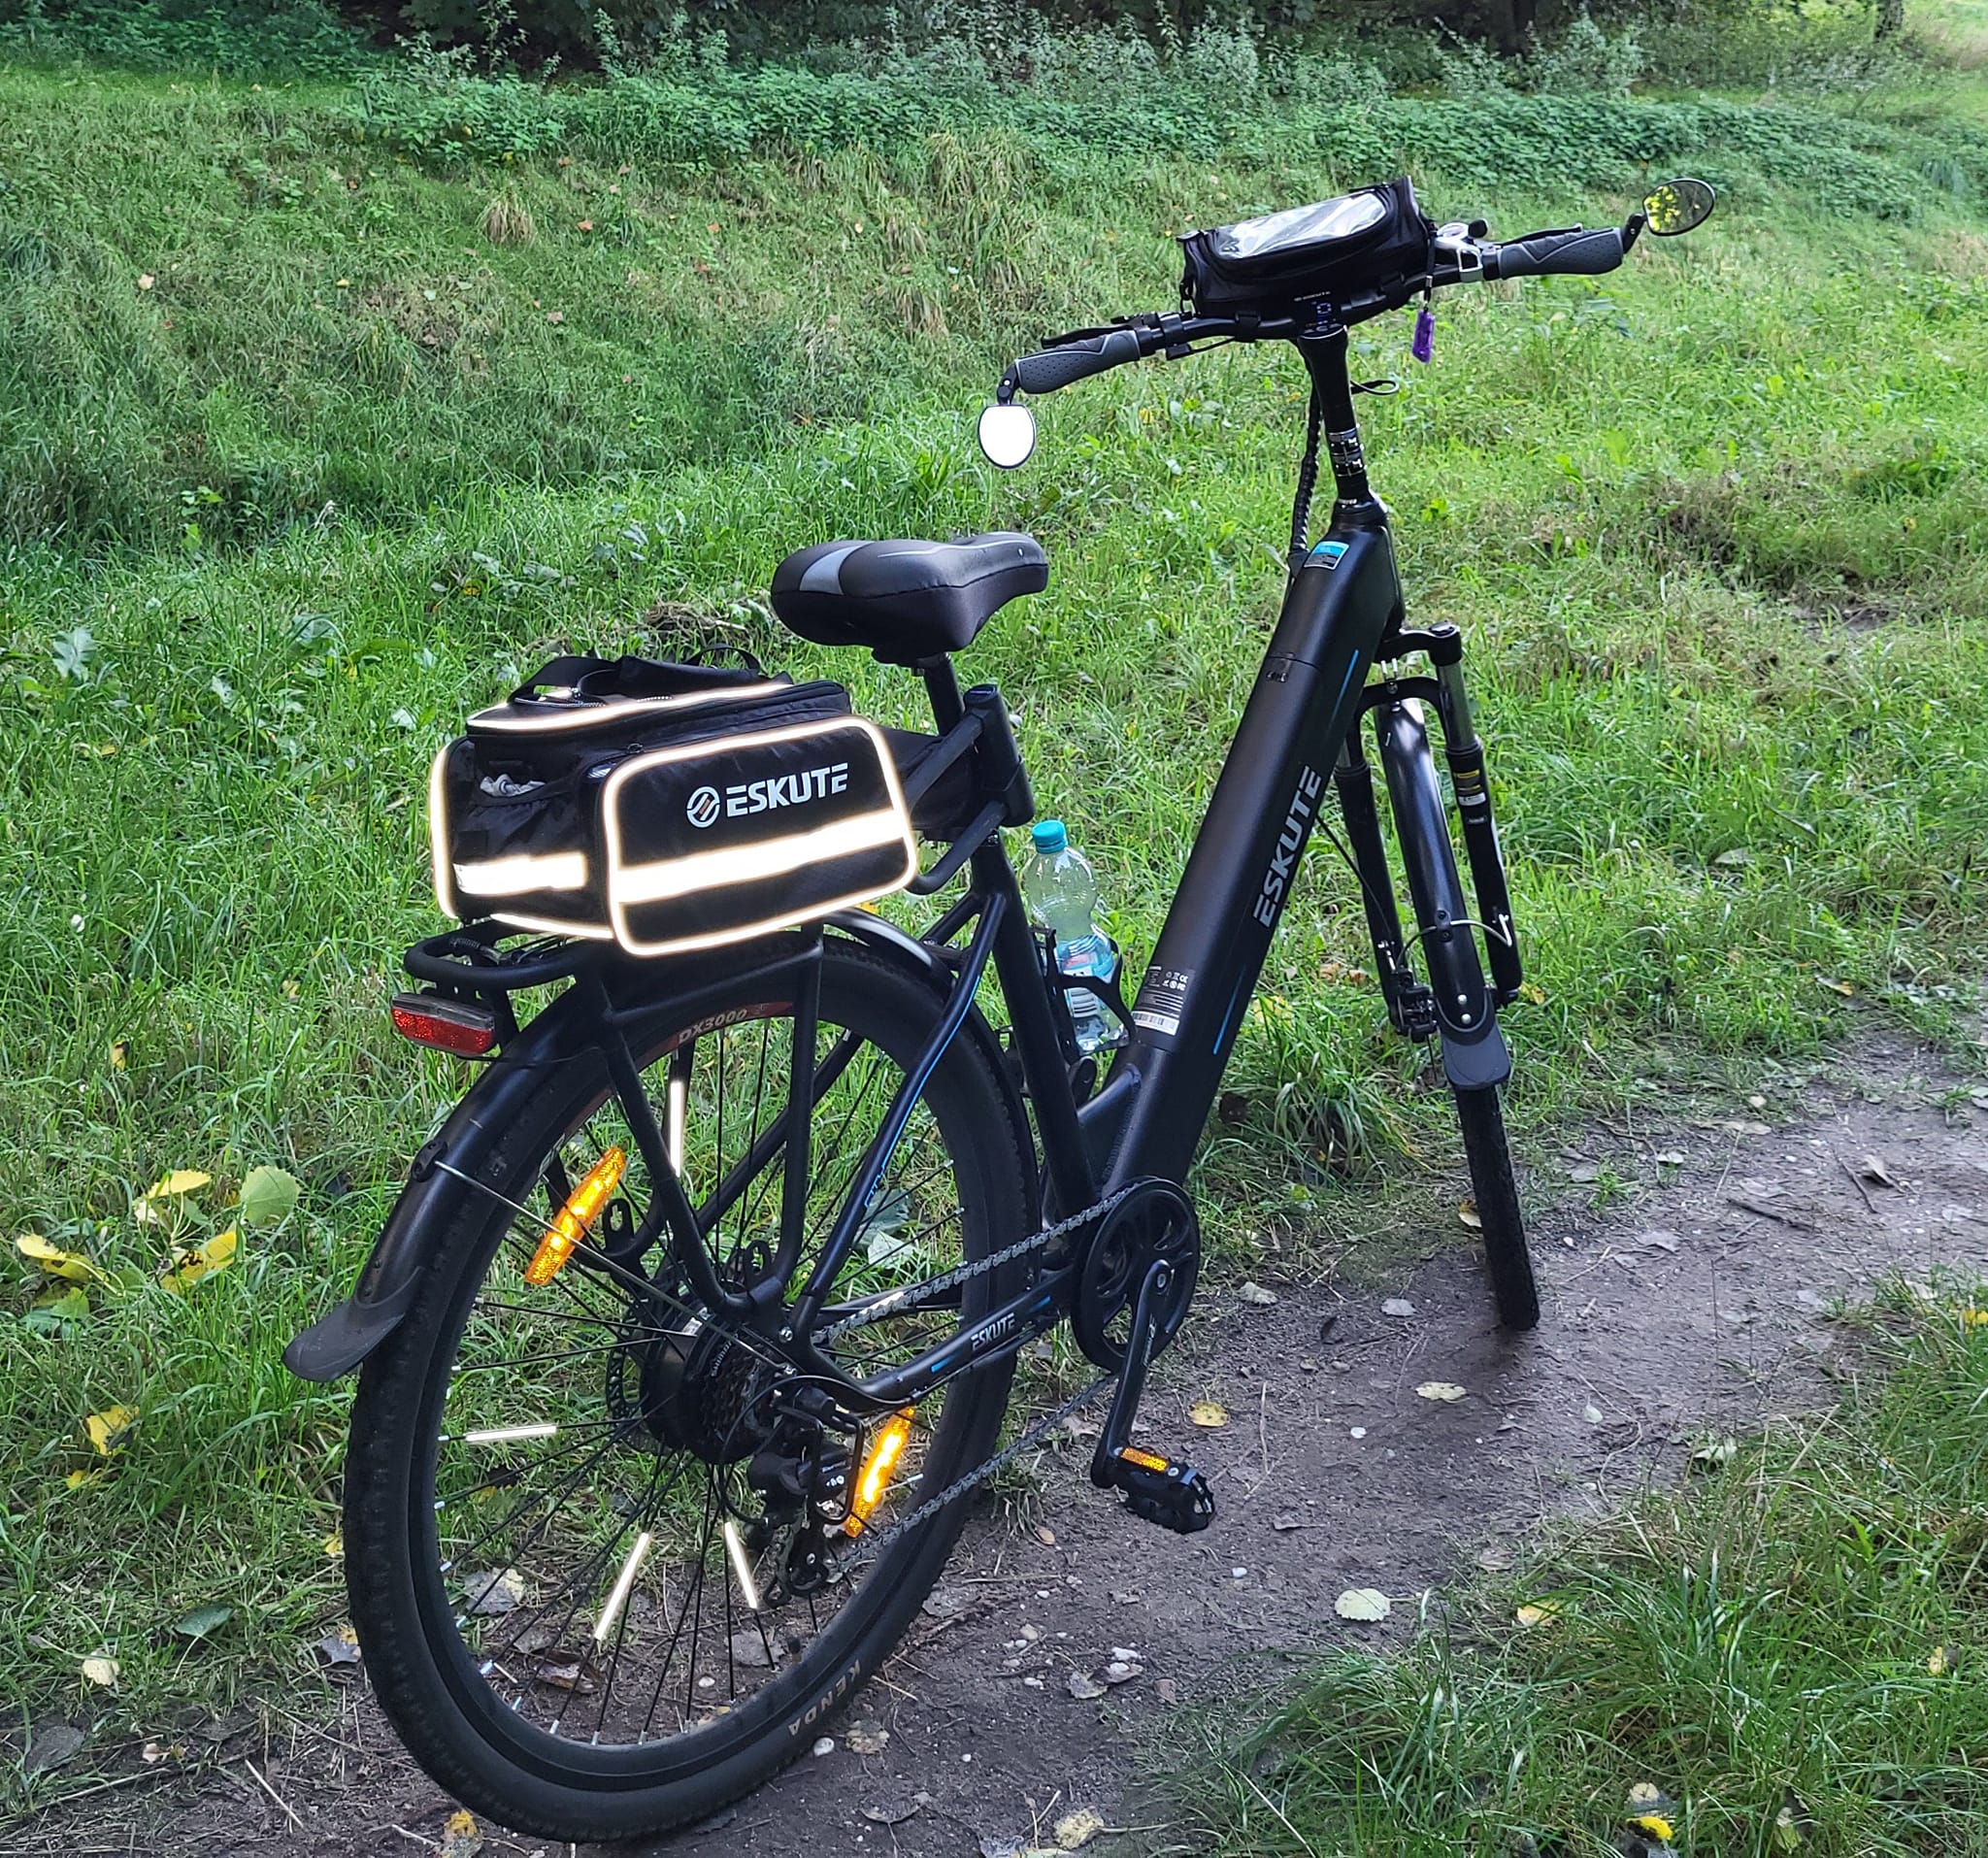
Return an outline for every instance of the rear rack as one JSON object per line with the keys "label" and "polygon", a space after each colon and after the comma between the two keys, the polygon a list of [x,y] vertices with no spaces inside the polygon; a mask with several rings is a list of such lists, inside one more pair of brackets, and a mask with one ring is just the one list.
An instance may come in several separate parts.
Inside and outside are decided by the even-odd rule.
{"label": "rear rack", "polygon": [[509,949],[499,945],[516,933],[495,923],[481,923],[451,930],[417,943],[404,952],[403,967],[412,978],[454,991],[473,993],[508,993],[570,979],[601,958],[606,951],[602,945],[586,941],[531,936]]}

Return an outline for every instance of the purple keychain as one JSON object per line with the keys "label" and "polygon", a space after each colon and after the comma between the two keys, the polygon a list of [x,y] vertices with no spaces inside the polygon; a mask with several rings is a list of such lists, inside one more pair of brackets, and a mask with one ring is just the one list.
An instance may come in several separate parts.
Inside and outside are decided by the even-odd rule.
{"label": "purple keychain", "polygon": [[1411,355],[1417,362],[1426,364],[1432,361],[1435,321],[1429,300],[1426,295],[1416,316],[1410,349]]}

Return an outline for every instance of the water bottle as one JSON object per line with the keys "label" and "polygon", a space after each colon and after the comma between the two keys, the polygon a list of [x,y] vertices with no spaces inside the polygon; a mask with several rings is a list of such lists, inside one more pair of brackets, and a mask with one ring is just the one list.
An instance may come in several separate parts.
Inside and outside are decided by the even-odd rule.
{"label": "water bottle", "polygon": [[[1033,853],[1022,875],[1023,891],[1033,912],[1054,934],[1056,965],[1065,976],[1097,976],[1109,979],[1115,973],[1116,955],[1110,939],[1096,928],[1097,884],[1091,866],[1071,845],[1061,819],[1043,819],[1032,827]],[[1079,1049],[1089,1054],[1123,1043],[1125,1033],[1090,989],[1067,989],[1065,996]]]}

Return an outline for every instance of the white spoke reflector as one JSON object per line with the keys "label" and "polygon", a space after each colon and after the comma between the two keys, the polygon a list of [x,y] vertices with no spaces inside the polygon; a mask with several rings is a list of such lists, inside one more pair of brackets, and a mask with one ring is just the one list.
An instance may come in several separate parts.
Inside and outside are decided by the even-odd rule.
{"label": "white spoke reflector", "polygon": [[556,1435],[558,1428],[554,1422],[537,1422],[513,1426],[466,1431],[462,1436],[463,1443],[473,1444],[499,1444],[548,1438]]}
{"label": "white spoke reflector", "polygon": [[743,1543],[733,1519],[727,1518],[722,1521],[721,1532],[747,1609],[757,1612],[762,1607],[761,1598],[745,1552]]}
{"label": "white spoke reflector", "polygon": [[653,1538],[650,1532],[645,1530],[637,1538],[594,1627],[593,1636],[597,1643],[604,1643],[625,1606],[641,1566],[652,1545]]}

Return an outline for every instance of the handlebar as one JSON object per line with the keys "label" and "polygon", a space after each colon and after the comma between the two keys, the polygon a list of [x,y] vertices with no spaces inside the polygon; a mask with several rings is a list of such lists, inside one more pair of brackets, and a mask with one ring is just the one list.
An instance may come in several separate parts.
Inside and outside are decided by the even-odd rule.
{"label": "handlebar", "polygon": [[1344,327],[1408,304],[1428,290],[1479,281],[1552,275],[1599,276],[1618,267],[1642,227],[1640,215],[1623,226],[1544,230],[1499,243],[1488,238],[1482,222],[1443,226],[1436,236],[1429,271],[1318,309],[1311,318],[1149,314],[1121,320],[1109,327],[1074,331],[1011,363],[1000,383],[997,398],[1005,404],[1017,392],[1043,395],[1130,361],[1158,353],[1178,359],[1202,342],[1290,340],[1320,332],[1335,323]]}

